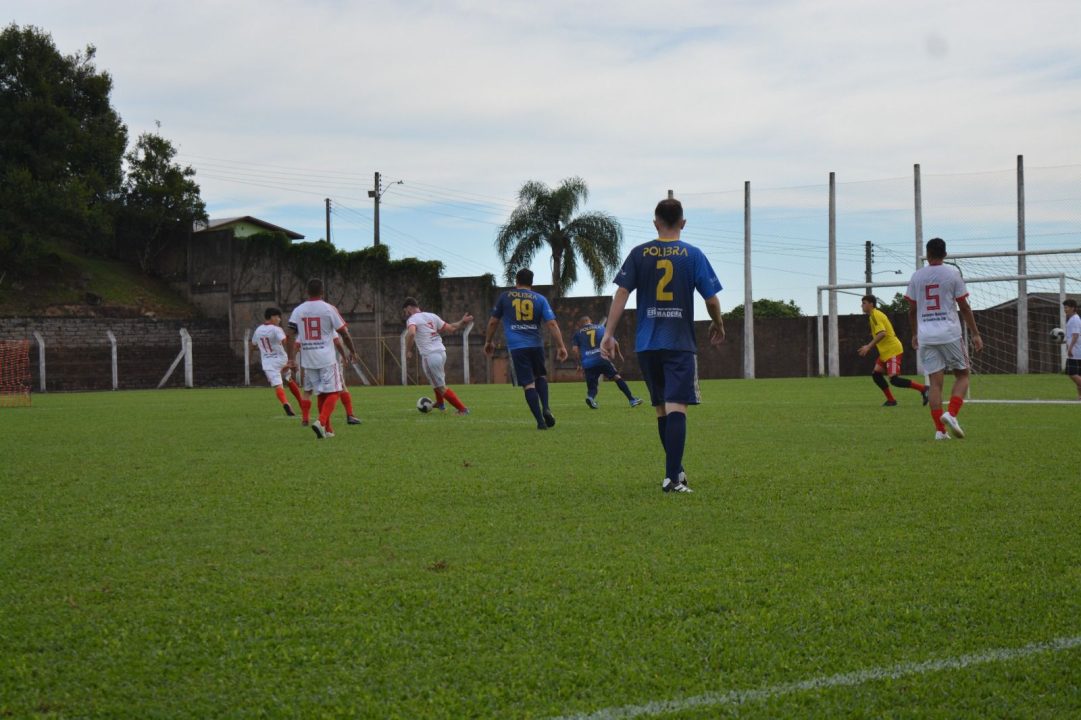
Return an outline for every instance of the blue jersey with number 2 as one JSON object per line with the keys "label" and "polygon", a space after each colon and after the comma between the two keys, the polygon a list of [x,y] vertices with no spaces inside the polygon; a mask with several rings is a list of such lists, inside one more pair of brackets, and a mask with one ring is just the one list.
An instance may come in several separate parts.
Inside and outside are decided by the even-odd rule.
{"label": "blue jersey with number 2", "polygon": [[707,300],[717,294],[722,287],[705,255],[698,248],[678,240],[662,240],[658,239],[635,247],[628,255],[615,279],[616,284],[630,291],[637,291],[637,314],[636,351],[664,350],[697,351],[694,329],[694,290]]}
{"label": "blue jersey with number 2", "polygon": [[502,292],[491,313],[491,317],[502,319],[507,347],[512,350],[533,347],[543,347],[543,341],[540,330],[542,323],[555,319],[554,313],[546,298],[542,294],[526,289],[516,288]]}

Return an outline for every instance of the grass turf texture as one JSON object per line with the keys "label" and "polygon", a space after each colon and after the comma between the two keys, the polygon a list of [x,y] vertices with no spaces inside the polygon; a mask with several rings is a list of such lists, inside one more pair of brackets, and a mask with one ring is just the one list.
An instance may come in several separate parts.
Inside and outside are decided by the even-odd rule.
{"label": "grass turf texture", "polygon": [[[338,409],[335,438],[322,441],[282,413],[270,389],[35,395],[32,408],[0,410],[4,455],[0,510],[0,717],[550,717],[735,690],[762,689],[813,678],[1081,635],[1081,495],[1075,434],[1081,406],[968,405],[959,416],[969,438],[935,443],[930,419],[915,393],[899,393],[900,407],[880,408],[881,395],[866,378],[704,382],[705,405],[690,409],[686,464],[694,495],[662,494],[663,462],[651,408],[630,409],[612,384],[602,386],[599,411],[585,407],[583,383],[551,386],[557,427],[538,433],[518,389],[505,386],[459,386],[472,416],[422,415],[413,406],[425,388],[353,388],[361,426],[346,426]],[[685,708],[664,717],[1064,717],[1081,707],[1081,649],[1004,662],[767,698],[736,706]]]}

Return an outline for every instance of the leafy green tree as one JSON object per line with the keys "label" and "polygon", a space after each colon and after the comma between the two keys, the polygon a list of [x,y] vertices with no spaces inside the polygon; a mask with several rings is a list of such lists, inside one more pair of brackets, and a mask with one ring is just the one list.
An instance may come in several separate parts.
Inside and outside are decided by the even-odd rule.
{"label": "leafy green tree", "polygon": [[529,266],[536,254],[546,245],[551,249],[552,284],[557,297],[565,294],[578,278],[579,264],[583,266],[590,276],[597,292],[601,291],[619,267],[621,260],[622,229],[616,218],[601,212],[574,215],[588,197],[588,189],[581,177],[566,178],[555,190],[536,180],[525,183],[519,191],[519,202],[506,224],[501,227],[496,240],[496,246],[506,270],[506,282],[512,283],[517,270]]}
{"label": "leafy green tree", "polygon": [[43,256],[41,241],[51,239],[73,240],[88,250],[106,251],[111,243],[113,215],[122,179],[122,157],[127,141],[127,129],[110,103],[111,76],[94,68],[95,47],[69,56],[61,55],[49,34],[30,25],[23,28],[11,23],[0,34],[0,250],[15,250],[25,259]]}
{"label": "leafy green tree", "polygon": [[129,170],[122,191],[122,205],[117,224],[117,250],[122,256],[135,261],[144,272],[150,271],[154,260],[163,250],[172,244],[186,239],[195,221],[206,221],[207,215],[198,184],[194,181],[195,171],[189,166],[182,167],[173,162],[177,152],[170,141],[154,133],[143,133],[132,150],[124,156]]}
{"label": "leafy green tree", "polygon": [[903,293],[897,292],[889,303],[885,302],[880,298],[878,305],[880,310],[887,315],[906,314],[908,309],[908,304],[904,297]]}
{"label": "leafy green tree", "polygon": [[[803,313],[794,300],[784,301],[765,299],[753,300],[753,313],[755,318],[802,317]],[[728,318],[737,319],[744,317],[744,305],[740,304],[724,315]]]}

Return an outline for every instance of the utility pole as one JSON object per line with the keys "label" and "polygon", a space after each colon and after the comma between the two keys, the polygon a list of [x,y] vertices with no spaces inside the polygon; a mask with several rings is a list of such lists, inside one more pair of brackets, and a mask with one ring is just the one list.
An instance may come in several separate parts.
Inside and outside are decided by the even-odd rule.
{"label": "utility pole", "polygon": [[[389,188],[381,188],[381,173],[377,171],[374,174],[374,189],[368,191],[368,196],[373,199],[374,203],[373,223],[374,227],[374,246],[380,246],[380,205],[382,197]],[[389,185],[404,184],[404,180],[397,180]]]}
{"label": "utility pole", "polygon": [[869,295],[872,294],[872,286],[871,288],[873,272],[872,270],[873,262],[873,256],[872,241],[865,241],[865,274],[866,290],[865,294]]}
{"label": "utility pole", "polygon": [[374,202],[374,213],[373,217],[374,231],[374,246],[380,245],[380,218],[379,214],[381,195],[381,174],[377,170],[374,174],[374,189],[368,192],[369,197],[373,198]]}
{"label": "utility pole", "polygon": [[325,239],[329,244],[331,241],[331,198],[325,198],[325,216],[326,234]]}

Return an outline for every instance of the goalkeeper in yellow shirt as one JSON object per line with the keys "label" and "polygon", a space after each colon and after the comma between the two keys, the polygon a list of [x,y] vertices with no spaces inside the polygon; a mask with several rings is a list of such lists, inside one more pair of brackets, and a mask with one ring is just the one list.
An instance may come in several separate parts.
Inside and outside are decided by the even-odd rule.
{"label": "goalkeeper in yellow shirt", "polygon": [[861,357],[867,356],[871,349],[877,346],[878,356],[872,374],[872,379],[885,395],[886,399],[883,405],[889,407],[896,406],[897,402],[890,389],[890,385],[900,388],[910,388],[921,393],[923,405],[927,405],[929,399],[927,386],[900,376],[903,346],[897,337],[890,321],[886,315],[876,307],[877,300],[874,295],[866,295],[862,297],[861,306],[863,313],[869,316],[870,329],[872,337],[871,341],[857,350]]}

